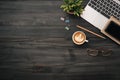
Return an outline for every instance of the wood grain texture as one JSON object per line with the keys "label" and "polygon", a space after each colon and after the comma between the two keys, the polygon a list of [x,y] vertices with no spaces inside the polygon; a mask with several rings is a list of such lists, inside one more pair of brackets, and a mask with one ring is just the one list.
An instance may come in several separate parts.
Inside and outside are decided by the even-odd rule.
{"label": "wood grain texture", "polygon": [[[83,26],[84,26],[89,29],[102,35],[99,30],[98,30],[94,27],[84,20],[82,18],[67,14],[60,9],[60,5],[64,2],[61,0],[4,0],[6,1],[2,0],[0,2],[0,80],[119,80],[120,78],[120,57],[120,46],[115,43],[108,38],[105,40],[97,37],[86,32],[87,38],[89,41],[89,43],[85,43],[84,45],[78,46],[74,44],[73,43],[71,39],[72,33],[78,30],[81,30],[76,27],[76,24]],[[99,47],[103,47],[107,49],[111,49],[113,50],[113,54],[111,56],[107,57],[100,56],[94,57],[87,55],[87,48],[101,48]],[[66,23],[60,20],[60,17],[65,17],[69,19],[70,21],[70,29],[69,31],[65,30]],[[85,6],[89,0],[85,0],[83,4]]]}

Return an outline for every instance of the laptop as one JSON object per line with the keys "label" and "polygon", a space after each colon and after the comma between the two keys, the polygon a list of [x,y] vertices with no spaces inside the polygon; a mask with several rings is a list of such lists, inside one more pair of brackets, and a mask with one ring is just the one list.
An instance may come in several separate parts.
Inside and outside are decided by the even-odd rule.
{"label": "laptop", "polygon": [[86,20],[100,30],[102,30],[105,25],[110,17],[111,16],[113,16],[119,20],[120,20],[120,0],[90,0],[85,8],[83,12],[83,14],[81,14],[81,17]]}
{"label": "laptop", "polygon": [[[82,14],[81,13],[81,17],[90,23],[97,28],[103,33],[110,38],[119,44],[120,44],[120,0],[90,0],[86,6]],[[108,32],[112,30],[113,30],[112,27],[109,26],[113,25],[116,26],[117,24],[117,28],[114,28],[117,29],[113,31],[115,32]],[[107,32],[108,28],[110,28],[109,31],[108,30]],[[113,34],[114,33],[116,34]]]}

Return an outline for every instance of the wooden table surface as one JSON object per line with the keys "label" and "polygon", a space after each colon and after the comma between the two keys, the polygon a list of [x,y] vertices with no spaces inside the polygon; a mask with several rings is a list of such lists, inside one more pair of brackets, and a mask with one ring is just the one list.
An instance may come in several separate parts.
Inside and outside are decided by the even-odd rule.
{"label": "wooden table surface", "polygon": [[[98,29],[97,29],[80,17],[72,16],[74,15],[69,15],[64,12],[60,9],[60,5],[64,2],[61,0],[1,0],[0,3],[0,80],[120,80],[120,46],[108,38],[106,40],[102,39],[84,31],[87,36],[88,41],[90,42],[83,44],[85,45],[78,46],[73,43],[71,37],[74,32],[79,30],[82,31],[76,27],[77,24],[89,29],[104,36]],[[99,48],[112,49],[113,53],[113,54],[107,57],[104,57],[101,55],[94,57],[90,56],[86,53],[88,48]],[[69,23],[65,23],[65,22],[60,20],[61,17],[65,17],[65,19],[69,19],[70,21]],[[83,6],[85,6],[89,0],[84,0]],[[65,30],[65,26],[69,25],[70,30]]]}

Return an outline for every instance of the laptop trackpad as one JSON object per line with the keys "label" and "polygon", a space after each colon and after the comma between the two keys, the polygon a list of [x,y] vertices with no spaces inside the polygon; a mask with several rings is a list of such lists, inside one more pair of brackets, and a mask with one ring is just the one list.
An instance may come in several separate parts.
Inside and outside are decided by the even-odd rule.
{"label": "laptop trackpad", "polygon": [[100,30],[102,30],[106,23],[107,23],[108,19],[108,18],[105,17],[92,8],[87,5],[85,8],[85,10],[84,10],[82,15],[81,16],[82,18],[86,20]]}

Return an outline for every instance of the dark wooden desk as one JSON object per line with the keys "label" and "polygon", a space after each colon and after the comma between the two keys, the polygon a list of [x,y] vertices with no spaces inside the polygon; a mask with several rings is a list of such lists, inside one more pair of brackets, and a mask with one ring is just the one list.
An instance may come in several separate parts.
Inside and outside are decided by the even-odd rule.
{"label": "dark wooden desk", "polygon": [[[94,27],[84,20],[82,18],[66,14],[59,8],[62,3],[62,0],[25,0],[27,1],[21,0],[5,0],[0,1],[0,80],[120,80],[120,46],[118,45],[108,38],[104,40],[86,32],[87,38],[90,41],[81,46],[77,46],[72,42],[71,37],[73,33],[74,32],[81,29],[76,28],[76,24],[83,26],[89,29],[102,35],[99,30]],[[102,47],[113,50],[113,54],[111,56],[107,57],[100,56],[94,57],[87,55],[87,51],[86,53],[87,48],[100,48],[98,47]],[[69,25],[71,25],[69,31],[65,30],[66,23],[60,20],[60,17],[64,17],[69,18],[70,22]],[[85,0],[83,5],[85,6],[88,1],[89,0]]]}

